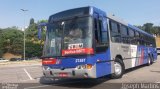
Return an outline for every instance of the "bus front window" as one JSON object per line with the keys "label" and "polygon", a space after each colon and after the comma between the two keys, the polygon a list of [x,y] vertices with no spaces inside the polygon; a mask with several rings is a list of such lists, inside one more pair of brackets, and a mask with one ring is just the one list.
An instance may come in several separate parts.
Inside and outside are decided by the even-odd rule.
{"label": "bus front window", "polygon": [[49,25],[47,28],[46,42],[45,43],[43,56],[59,56],[74,55],[91,54],[93,54],[92,43],[92,21],[91,17],[83,17],[79,18],[75,18],[68,20],[59,21]]}
{"label": "bus front window", "polygon": [[49,56],[61,56],[61,47],[62,43],[61,45],[62,38],[62,34],[63,30],[61,26],[60,22],[52,24],[49,24],[47,27],[46,39],[44,47],[43,56],[46,56],[44,57]]}
{"label": "bus front window", "polygon": [[92,22],[91,17],[84,17],[80,18],[75,18],[71,20],[69,20],[65,22],[64,37],[64,47],[63,45],[62,55],[70,55],[85,54],[91,54],[93,53],[92,44]]}

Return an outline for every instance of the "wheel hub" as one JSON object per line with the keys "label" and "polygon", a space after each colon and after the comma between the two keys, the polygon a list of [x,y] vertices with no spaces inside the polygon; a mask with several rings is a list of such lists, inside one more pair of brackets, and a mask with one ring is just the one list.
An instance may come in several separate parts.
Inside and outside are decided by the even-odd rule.
{"label": "wheel hub", "polygon": [[115,65],[115,73],[116,75],[120,75],[122,71],[122,65],[121,67],[120,63],[115,62],[114,67]]}

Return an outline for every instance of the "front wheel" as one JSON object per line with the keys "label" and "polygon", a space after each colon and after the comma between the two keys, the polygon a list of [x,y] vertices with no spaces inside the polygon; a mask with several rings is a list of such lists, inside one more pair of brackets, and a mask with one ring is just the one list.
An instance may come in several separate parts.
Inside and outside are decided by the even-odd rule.
{"label": "front wheel", "polygon": [[112,74],[111,75],[112,78],[117,79],[122,77],[124,73],[124,69],[125,70],[123,61],[118,58],[116,58],[114,64],[114,73]]}

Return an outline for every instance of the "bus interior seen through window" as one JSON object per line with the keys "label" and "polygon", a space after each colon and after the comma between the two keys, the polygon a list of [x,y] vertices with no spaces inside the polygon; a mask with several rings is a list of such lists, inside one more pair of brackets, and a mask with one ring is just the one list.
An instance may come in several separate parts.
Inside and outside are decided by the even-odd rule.
{"label": "bus interior seen through window", "polygon": [[97,53],[101,52],[105,52],[108,46],[109,45],[107,45],[109,41],[108,40],[108,36],[107,31],[102,31],[103,23],[102,25],[102,20],[94,18],[94,29],[95,33],[94,31],[95,35],[94,34],[95,38],[93,39],[95,39],[96,47],[95,49]]}

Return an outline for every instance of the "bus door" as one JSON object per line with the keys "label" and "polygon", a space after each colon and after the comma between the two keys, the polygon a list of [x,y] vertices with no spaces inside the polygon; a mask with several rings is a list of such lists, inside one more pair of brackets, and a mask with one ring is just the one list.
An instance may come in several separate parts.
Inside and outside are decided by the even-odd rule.
{"label": "bus door", "polygon": [[106,17],[105,17],[102,15],[100,15],[96,13],[94,13],[94,32],[95,52],[96,54],[95,59],[97,60],[96,67],[96,73],[97,77],[100,77],[105,75],[110,74],[111,70],[110,66],[111,64],[106,61],[109,61],[110,57],[109,45],[109,41],[107,27],[107,21]]}

